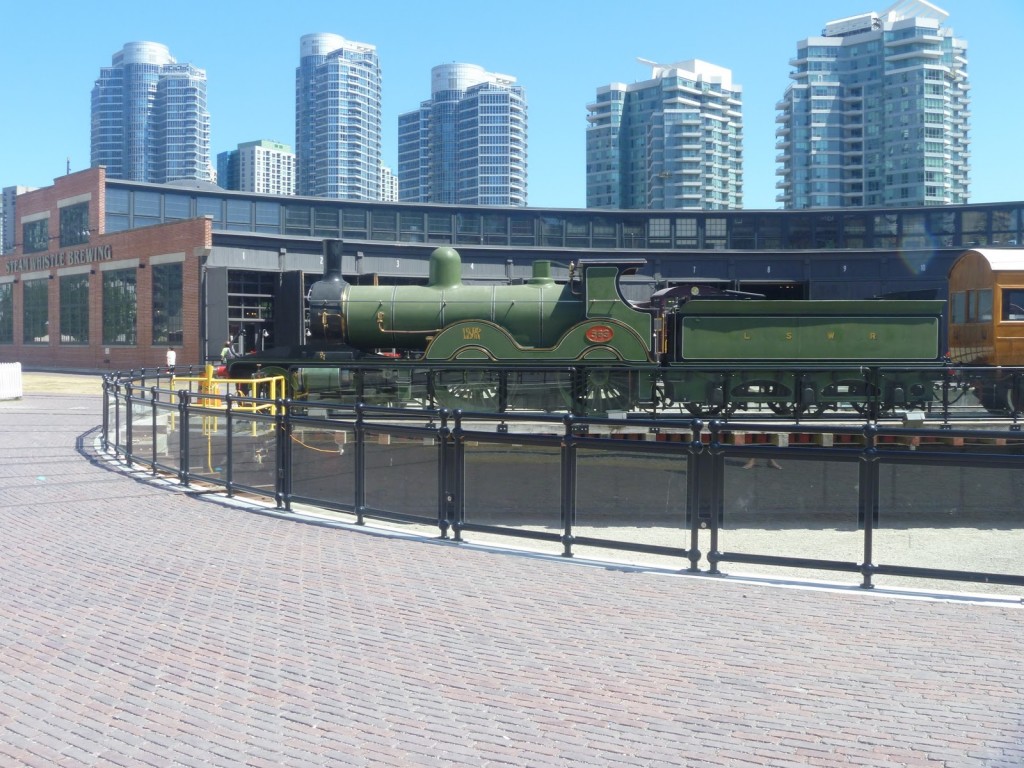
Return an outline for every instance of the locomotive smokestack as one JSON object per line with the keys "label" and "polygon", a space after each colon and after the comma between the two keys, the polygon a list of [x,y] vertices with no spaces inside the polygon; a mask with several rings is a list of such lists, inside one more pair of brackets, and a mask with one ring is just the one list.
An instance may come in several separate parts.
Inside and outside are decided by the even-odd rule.
{"label": "locomotive smokestack", "polygon": [[340,280],[342,272],[342,257],[343,241],[339,239],[325,239],[323,243],[324,272],[323,279],[328,280]]}
{"label": "locomotive smokestack", "polygon": [[308,295],[309,324],[308,328],[311,338],[337,341],[344,339],[344,320],[341,309],[342,294],[347,285],[342,276],[342,241],[338,239],[328,239],[323,242],[324,273],[322,278],[311,286]]}

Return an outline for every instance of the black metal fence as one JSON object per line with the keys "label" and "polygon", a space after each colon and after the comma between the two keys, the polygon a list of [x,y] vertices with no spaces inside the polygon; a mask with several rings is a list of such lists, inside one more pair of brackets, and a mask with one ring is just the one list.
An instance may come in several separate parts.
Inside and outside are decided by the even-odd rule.
{"label": "black metal fence", "polygon": [[232,392],[200,393],[181,387],[182,380],[144,372],[105,379],[103,447],[128,464],[176,477],[181,484],[264,498],[286,512],[306,505],[347,515],[360,525],[369,519],[435,527],[441,537],[456,541],[515,536],[568,557],[593,550],[624,552],[694,573],[719,574],[727,564],[767,566],[774,572],[853,573],[865,589],[886,577],[1024,586],[1024,435],[1014,420],[980,426],[930,425],[928,421],[790,423],[774,419],[713,421],[684,418],[588,418],[520,413],[491,414],[270,400]]}

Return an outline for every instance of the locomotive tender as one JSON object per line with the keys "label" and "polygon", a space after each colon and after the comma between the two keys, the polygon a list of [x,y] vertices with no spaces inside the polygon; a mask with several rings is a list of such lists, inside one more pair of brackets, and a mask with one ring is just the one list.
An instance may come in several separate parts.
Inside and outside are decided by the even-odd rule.
{"label": "locomotive tender", "polygon": [[596,414],[640,408],[655,411],[678,408],[697,415],[723,414],[762,403],[781,415],[811,413],[848,404],[870,415],[929,402],[940,352],[942,301],[892,300],[834,301],[765,300],[696,283],[660,289],[643,305],[627,301],[620,290],[619,279],[643,267],[644,259],[581,259],[570,265],[567,282],[555,282],[550,261],[535,261],[531,277],[517,285],[464,285],[459,254],[451,247],[438,247],[430,257],[428,282],[422,286],[349,285],[341,276],[341,241],[324,242],[325,273],[307,294],[309,344],[272,350],[231,361],[228,376],[283,375],[292,399],[381,404],[427,402],[474,411],[536,410]]}

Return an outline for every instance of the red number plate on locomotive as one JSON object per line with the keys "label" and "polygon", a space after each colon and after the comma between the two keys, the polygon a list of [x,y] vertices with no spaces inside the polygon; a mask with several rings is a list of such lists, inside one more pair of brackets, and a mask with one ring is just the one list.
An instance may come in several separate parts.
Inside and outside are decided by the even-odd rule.
{"label": "red number plate on locomotive", "polygon": [[591,327],[585,332],[585,336],[588,341],[599,343],[604,343],[609,341],[614,337],[614,332],[611,327],[604,325],[597,325]]}

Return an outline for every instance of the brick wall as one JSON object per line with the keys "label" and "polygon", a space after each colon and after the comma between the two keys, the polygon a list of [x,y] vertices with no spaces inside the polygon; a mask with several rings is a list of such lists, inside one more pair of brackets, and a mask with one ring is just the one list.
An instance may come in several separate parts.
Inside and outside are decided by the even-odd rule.
{"label": "brick wall", "polygon": [[[175,346],[178,367],[202,363],[201,334],[202,301],[200,287],[202,260],[213,244],[210,219],[199,218],[106,235],[103,231],[104,169],[95,168],[56,179],[54,185],[18,197],[18,218],[49,210],[52,242],[59,236],[59,201],[90,194],[89,217],[90,235],[88,245],[50,249],[45,253],[22,254],[20,244],[13,254],[0,258],[0,283],[12,284],[14,344],[0,344],[0,362],[19,362],[27,369],[120,370],[165,366],[167,345],[152,346],[152,260],[175,259],[174,254],[183,254],[182,344]],[[103,344],[102,272],[120,263],[137,269],[137,311],[136,344],[131,346]],[[77,250],[108,247],[109,257],[88,262],[89,306],[89,344],[60,344],[60,302],[59,279],[62,274],[84,273],[84,265],[64,266],[61,261]],[[22,284],[25,274],[37,279],[45,274],[50,276],[48,297],[49,343],[23,344]],[[37,257],[48,257],[40,263]]]}

